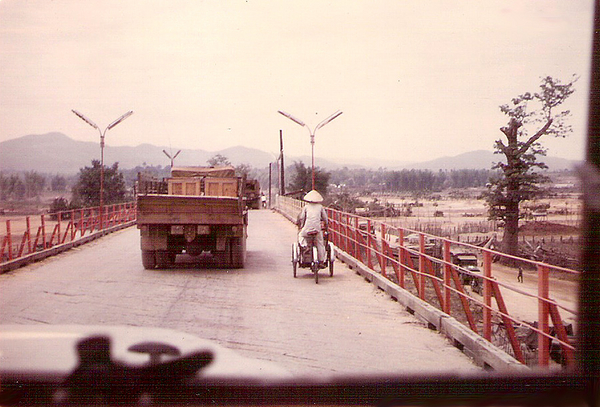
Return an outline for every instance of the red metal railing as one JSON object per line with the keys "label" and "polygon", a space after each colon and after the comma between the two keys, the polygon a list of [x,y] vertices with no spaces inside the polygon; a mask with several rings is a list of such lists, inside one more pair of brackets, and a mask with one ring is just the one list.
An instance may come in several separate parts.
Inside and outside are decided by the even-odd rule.
{"label": "red metal railing", "polygon": [[102,213],[99,207],[86,208],[47,214],[5,220],[5,233],[0,236],[0,264],[8,262],[62,244],[75,241],[99,231],[106,230],[136,220],[136,210],[134,201],[126,203],[104,206]]}
{"label": "red metal railing", "polygon": [[[572,368],[575,362],[574,357],[573,335],[568,332],[569,326],[562,321],[564,315],[574,320],[576,316],[577,291],[574,287],[570,298],[563,293],[560,303],[551,297],[551,283],[569,284],[569,278],[575,279],[579,272],[525,259],[508,256],[491,249],[454,241],[405,228],[391,226],[382,221],[374,220],[328,208],[330,239],[338,248],[408,291],[461,322],[483,338],[506,351],[523,364],[547,367],[551,366],[551,356],[566,368]],[[453,262],[452,252],[476,254],[480,271],[466,268]],[[293,220],[302,204],[279,196],[278,207],[288,218]],[[524,285],[518,287],[506,280],[507,275],[517,280],[518,267],[528,270],[527,280],[537,280],[537,287],[532,290]],[[466,286],[464,281],[479,282],[471,286]],[[527,315],[532,308],[534,315]],[[572,286],[576,287],[576,282],[571,280]],[[510,262],[514,267],[505,266]]]}

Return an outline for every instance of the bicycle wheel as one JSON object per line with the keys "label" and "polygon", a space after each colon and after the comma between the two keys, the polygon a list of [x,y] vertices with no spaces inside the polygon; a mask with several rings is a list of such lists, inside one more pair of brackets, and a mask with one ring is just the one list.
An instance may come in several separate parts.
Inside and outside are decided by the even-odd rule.
{"label": "bicycle wheel", "polygon": [[315,282],[317,285],[318,283],[318,273],[319,269],[318,254],[317,248],[313,245],[312,252],[312,257],[311,268],[314,274]]}
{"label": "bicycle wheel", "polygon": [[296,245],[294,244],[292,244],[292,261],[293,273],[293,277],[296,278],[297,274],[298,256],[297,257]]}

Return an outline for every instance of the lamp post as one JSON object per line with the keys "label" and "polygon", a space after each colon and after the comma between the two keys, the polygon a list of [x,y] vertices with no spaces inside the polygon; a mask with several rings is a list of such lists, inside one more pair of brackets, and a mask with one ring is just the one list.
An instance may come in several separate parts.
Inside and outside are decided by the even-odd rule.
{"label": "lamp post", "polygon": [[282,158],[282,152],[278,155],[271,152],[271,154],[275,160],[269,163],[269,205],[271,208],[272,196],[272,192],[273,176],[272,177],[273,170],[273,166],[277,176],[277,195],[282,195],[282,180],[281,176],[279,163]]}
{"label": "lamp post", "polygon": [[278,112],[301,126],[305,127],[309,130],[312,154],[312,189],[315,190],[315,161],[314,154],[315,134],[318,129],[324,126],[343,113],[339,110],[333,114],[316,125],[313,132],[302,120],[296,118],[290,114],[280,110]]}
{"label": "lamp post", "polygon": [[171,167],[171,171],[174,165],[174,161],[177,156],[178,156],[181,151],[182,150],[178,150],[172,157],[166,150],[163,149],[163,153],[170,159]]}
{"label": "lamp post", "polygon": [[129,111],[124,114],[115,120],[106,127],[103,131],[91,120],[76,110],[71,111],[80,118],[91,126],[99,131],[100,135],[101,159],[101,165],[100,188],[100,201],[99,205],[100,215],[100,229],[103,229],[103,198],[104,190],[103,192],[104,176],[104,140],[106,132],[111,129],[131,115],[133,114],[133,111]]}

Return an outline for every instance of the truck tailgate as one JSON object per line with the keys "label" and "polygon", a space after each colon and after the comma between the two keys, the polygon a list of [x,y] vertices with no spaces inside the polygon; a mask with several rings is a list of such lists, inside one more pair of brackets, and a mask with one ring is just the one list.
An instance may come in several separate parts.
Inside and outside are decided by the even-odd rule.
{"label": "truck tailgate", "polygon": [[137,224],[144,224],[226,224],[235,225],[244,223],[244,206],[242,200],[236,197],[195,196],[173,195],[158,195],[150,194],[137,196]]}

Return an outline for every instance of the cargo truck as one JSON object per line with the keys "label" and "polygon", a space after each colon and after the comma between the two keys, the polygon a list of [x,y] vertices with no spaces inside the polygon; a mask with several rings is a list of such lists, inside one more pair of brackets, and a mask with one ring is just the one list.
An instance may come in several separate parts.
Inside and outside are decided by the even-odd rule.
{"label": "cargo truck", "polygon": [[245,179],[245,194],[247,207],[251,209],[258,209],[261,207],[261,203],[260,184],[258,180],[254,179]]}
{"label": "cargo truck", "polygon": [[188,255],[199,264],[206,264],[221,268],[243,268],[245,260],[248,216],[244,196],[245,181],[241,177],[236,177],[234,167],[225,167],[173,167],[171,173],[171,177],[161,180],[149,179],[139,174],[136,189],[137,211],[137,226],[140,230],[142,262],[146,269],[173,267],[179,254]]}

